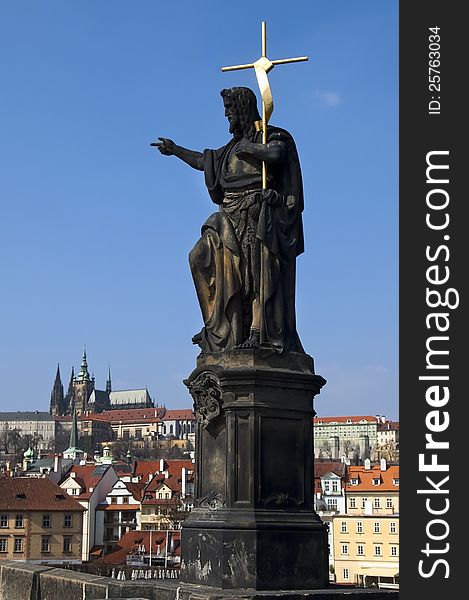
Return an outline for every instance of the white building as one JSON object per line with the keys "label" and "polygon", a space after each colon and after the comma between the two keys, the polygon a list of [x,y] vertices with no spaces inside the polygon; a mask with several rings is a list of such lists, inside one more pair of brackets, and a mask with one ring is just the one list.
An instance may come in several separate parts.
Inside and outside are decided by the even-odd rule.
{"label": "white building", "polygon": [[56,422],[47,412],[33,411],[19,411],[15,412],[0,412],[0,435],[9,431],[17,429],[21,437],[28,435],[34,441],[35,449],[40,450],[45,450],[54,445],[56,434]]}
{"label": "white building", "polygon": [[96,520],[95,543],[99,546],[103,546],[105,553],[109,552],[117,543],[122,537],[127,532],[141,529],[141,507],[140,505],[142,485],[118,479],[113,486],[104,499],[97,507]]}
{"label": "white building", "polygon": [[112,465],[104,465],[86,464],[84,465],[74,465],[68,473],[65,479],[60,485],[67,493],[75,498],[86,509],[83,515],[82,561],[89,561],[91,548],[96,545],[96,510],[99,504],[104,501],[118,479],[117,475]]}

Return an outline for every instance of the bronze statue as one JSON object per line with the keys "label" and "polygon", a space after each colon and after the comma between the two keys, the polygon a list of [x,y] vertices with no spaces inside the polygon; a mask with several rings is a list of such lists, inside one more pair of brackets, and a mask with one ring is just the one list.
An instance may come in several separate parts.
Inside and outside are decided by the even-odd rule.
{"label": "bronze statue", "polygon": [[[268,125],[267,130],[267,144],[262,144],[262,123],[253,91],[242,86],[221,91],[232,140],[222,148],[197,152],[178,146],[171,139],[161,137],[154,144],[163,155],[174,155],[196,169],[204,172],[206,185],[213,202],[219,205],[219,211],[211,215],[202,226],[201,237],[190,253],[189,261],[205,326],[192,339],[206,354],[239,348],[258,348],[263,355],[288,351],[304,352],[296,330],[295,303],[295,279],[296,257],[304,251],[302,221],[303,201],[302,179],[298,155],[292,136],[283,129]],[[267,190],[262,185],[262,162],[267,165]]]}

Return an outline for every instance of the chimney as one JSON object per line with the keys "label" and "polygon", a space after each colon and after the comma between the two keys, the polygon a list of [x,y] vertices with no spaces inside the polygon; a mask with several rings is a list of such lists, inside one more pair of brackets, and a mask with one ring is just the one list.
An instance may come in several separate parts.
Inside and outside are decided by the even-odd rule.
{"label": "chimney", "polygon": [[381,422],[383,423],[387,422],[386,421],[385,415],[381,415]]}
{"label": "chimney", "polygon": [[181,489],[182,497],[185,498],[186,494],[186,468],[184,467],[182,467],[181,474],[181,478],[182,480],[181,485]]}
{"label": "chimney", "polygon": [[62,455],[60,454],[55,454],[54,457],[54,469],[53,469],[55,473],[61,473],[62,469]]}
{"label": "chimney", "polygon": [[164,460],[162,457],[160,460],[160,464],[159,471],[162,472],[164,471]]}
{"label": "chimney", "polygon": [[386,460],[385,458],[381,458],[380,461],[380,470],[383,471],[381,472],[386,471],[387,467]]}
{"label": "chimney", "polygon": [[369,458],[368,458],[364,460],[364,469],[366,470],[370,470],[371,468],[371,462]]}

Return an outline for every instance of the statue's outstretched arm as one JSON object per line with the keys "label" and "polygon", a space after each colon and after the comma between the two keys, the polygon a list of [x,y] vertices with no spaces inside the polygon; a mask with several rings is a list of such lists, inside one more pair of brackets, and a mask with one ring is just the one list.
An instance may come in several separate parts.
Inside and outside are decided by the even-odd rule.
{"label": "statue's outstretched arm", "polygon": [[269,164],[273,164],[282,160],[286,155],[287,150],[285,142],[279,141],[271,141],[266,144],[254,143],[248,141],[247,139],[243,138],[236,146],[235,152],[238,157],[242,159],[246,157],[252,156]]}
{"label": "statue's outstretched arm", "polygon": [[149,145],[157,147],[161,154],[168,156],[173,155],[177,157],[193,168],[199,170],[203,171],[203,156],[201,152],[193,151],[177,145],[171,140],[167,138],[159,137],[160,141],[152,143]]}

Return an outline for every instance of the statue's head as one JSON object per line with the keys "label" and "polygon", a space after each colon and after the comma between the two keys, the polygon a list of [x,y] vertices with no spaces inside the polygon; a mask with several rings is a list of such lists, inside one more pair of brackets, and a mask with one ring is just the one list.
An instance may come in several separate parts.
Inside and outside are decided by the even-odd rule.
{"label": "statue's head", "polygon": [[251,133],[255,131],[255,127],[254,123],[261,120],[257,107],[257,100],[255,94],[251,89],[244,87],[233,87],[235,88],[224,89],[220,91],[225,107],[225,114],[230,124],[230,132],[236,138],[249,137]]}

